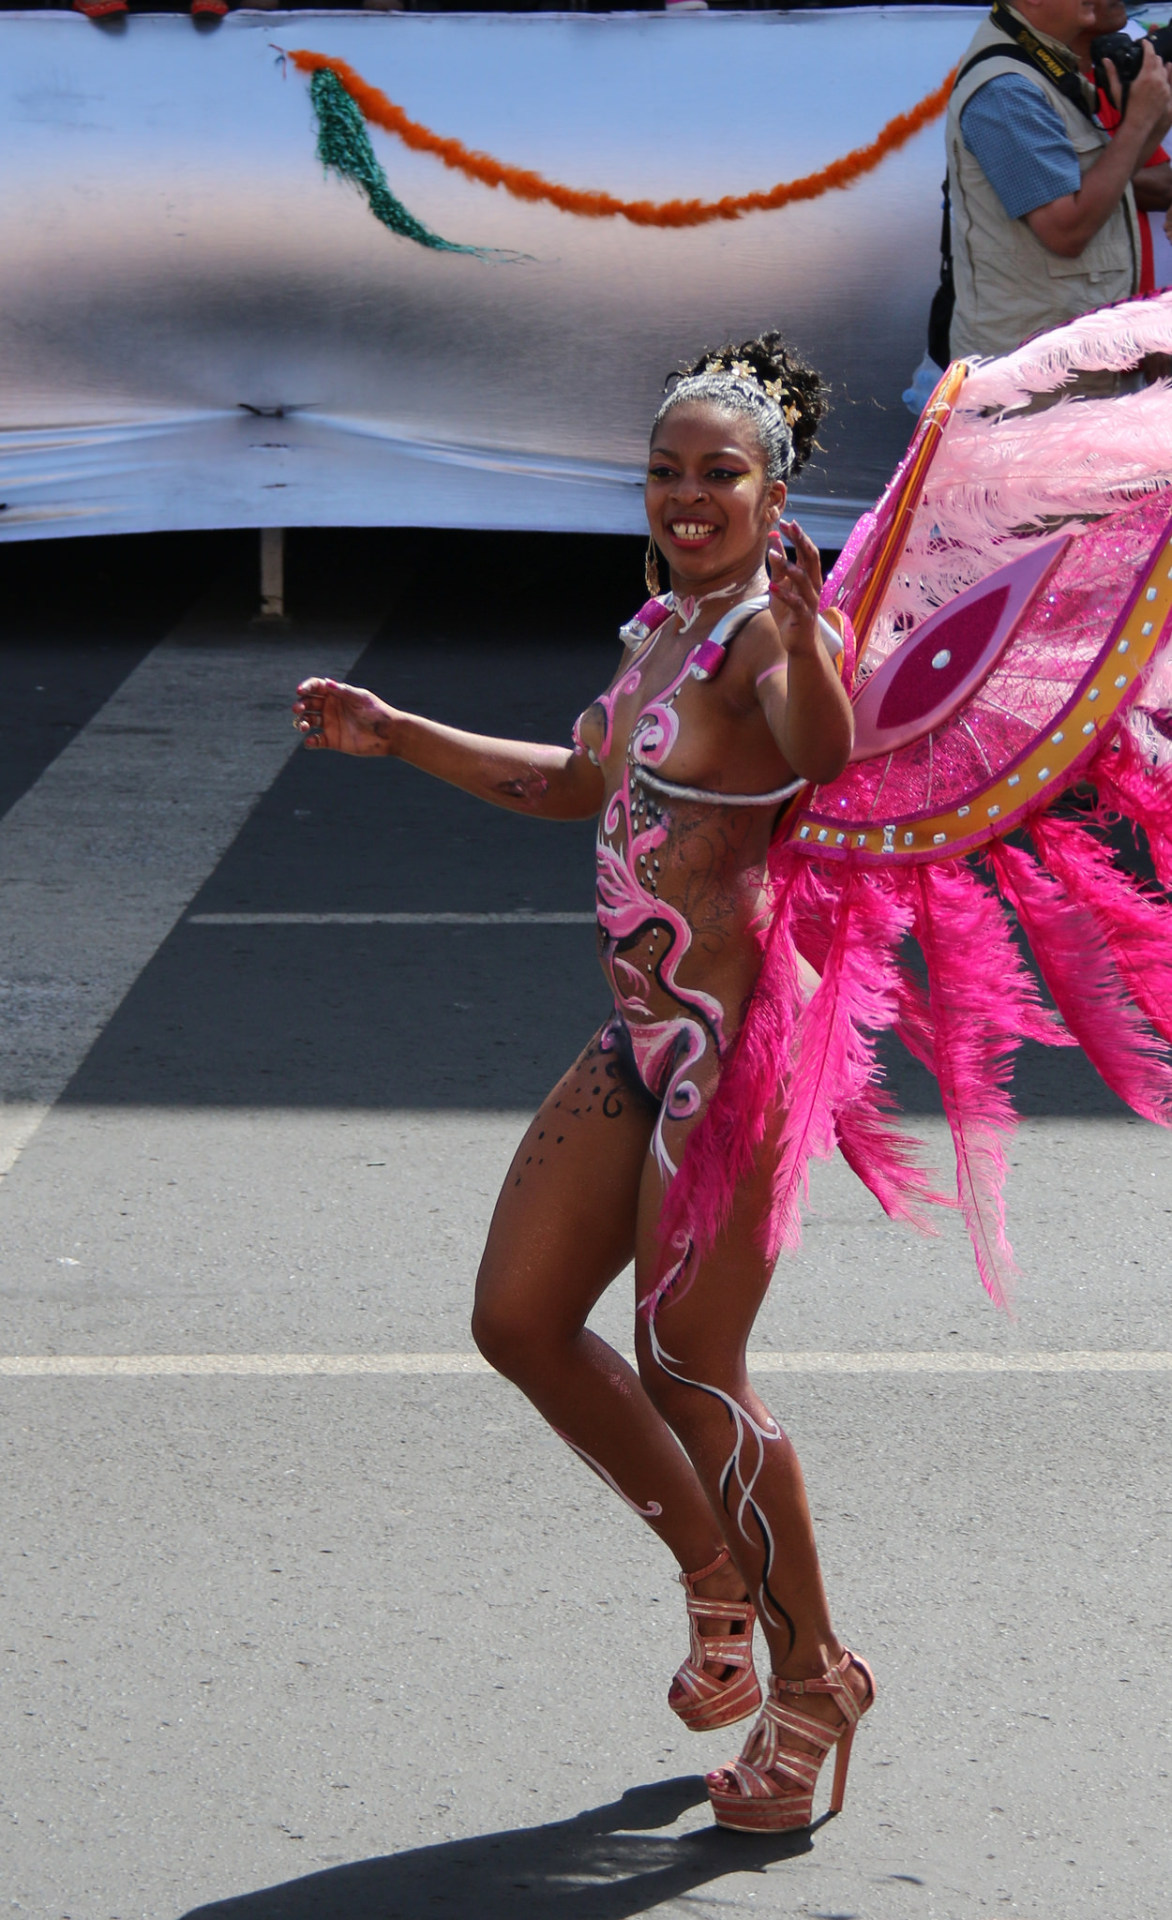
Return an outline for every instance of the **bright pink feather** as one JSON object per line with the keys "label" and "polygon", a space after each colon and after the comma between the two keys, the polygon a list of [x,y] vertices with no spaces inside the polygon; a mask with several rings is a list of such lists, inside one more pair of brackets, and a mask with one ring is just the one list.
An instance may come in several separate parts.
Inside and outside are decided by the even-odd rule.
{"label": "bright pink feather", "polygon": [[[923,1232],[938,1231],[921,1210],[934,1205],[953,1206],[955,1201],[935,1189],[933,1174],[917,1162],[923,1143],[893,1126],[896,1104],[879,1082],[877,1065],[872,1057],[871,1078],[861,1093],[836,1113],[835,1130],[843,1158],[891,1217],[901,1219]],[[843,868],[809,865],[793,895],[793,925],[796,950],[820,977],[825,971],[837,917]],[[910,908],[897,909],[902,925],[890,921],[890,906],[882,910],[887,919],[885,959],[891,970],[882,1009],[885,1023],[890,1024],[931,1071],[931,1029],[924,997],[894,953],[910,923]],[[867,887],[890,888],[887,876],[867,875]],[[904,1029],[909,1021],[916,1027],[915,1044]]]}
{"label": "bright pink feather", "polygon": [[[774,1185],[771,1248],[796,1243],[800,1230],[800,1202],[807,1189],[810,1157],[828,1157],[840,1142],[839,1119],[845,1114],[847,1149],[872,1176],[866,1183],[878,1194],[893,1197],[900,1178],[901,1146],[887,1128],[872,1093],[876,1079],[875,1035],[892,1024],[898,1010],[896,952],[909,926],[910,913],[888,876],[848,865],[840,882],[820,980],[799,1017],[787,1098],[786,1131]],[[920,1175],[915,1197],[927,1198],[924,1176]]]}
{"label": "bright pink feather", "polygon": [[866,1186],[889,1217],[900,1220],[925,1233],[935,1234],[940,1230],[921,1209],[932,1206],[955,1207],[956,1201],[935,1188],[935,1173],[921,1165],[917,1157],[923,1150],[923,1143],[892,1124],[897,1110],[893,1097],[880,1086],[871,1086],[861,1098],[839,1112],[835,1121],[838,1146],[847,1165]]}
{"label": "bright pink feather", "polygon": [[1004,842],[994,842],[988,855],[1000,890],[1014,908],[1048,988],[1065,1021],[1103,1080],[1136,1112],[1164,1125],[1172,1118],[1172,1070],[1159,1043],[1128,998],[1116,964],[1094,914],[1022,850]]}
{"label": "bright pink feather", "polygon": [[1147,837],[1155,871],[1162,884],[1172,888],[1172,769],[1148,767],[1127,731],[1121,731],[1095,758],[1087,771],[1104,808],[1137,823]]}
{"label": "bright pink feather", "polygon": [[1005,1230],[1003,1189],[1006,1169],[1003,1143],[1017,1124],[1007,1087],[1014,1051],[1022,1034],[1023,990],[1018,969],[1004,970],[1003,957],[1009,940],[999,904],[964,866],[954,863],[924,865],[906,870],[914,905],[914,931],[927,965],[934,1038],[935,1070],[956,1153],[958,1195],[983,1284],[996,1304],[1007,1308],[1016,1270]]}
{"label": "bright pink feather", "polygon": [[1041,863],[1059,881],[1067,895],[1090,911],[1132,999],[1163,1038],[1172,1044],[1172,905],[1145,891],[1116,864],[1108,848],[1075,822],[1045,813],[1031,823],[1031,835]]}

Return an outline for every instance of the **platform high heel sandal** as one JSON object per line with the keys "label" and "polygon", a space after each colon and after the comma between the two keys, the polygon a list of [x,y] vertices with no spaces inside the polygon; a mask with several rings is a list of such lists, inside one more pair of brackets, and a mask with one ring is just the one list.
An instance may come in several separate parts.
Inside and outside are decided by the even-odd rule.
{"label": "platform high heel sandal", "polygon": [[[876,1693],[874,1677],[866,1662],[846,1650],[837,1664],[819,1676],[796,1682],[771,1677],[769,1696],[737,1762],[707,1775],[708,1792],[717,1825],[742,1831],[773,1832],[803,1829],[811,1825],[815,1784],[826,1754],[837,1747],[829,1812],[841,1811],[853,1737],[861,1716],[873,1705]],[[819,1720],[787,1704],[790,1696],[817,1693],[831,1694],[843,1720],[838,1727]],[[846,1678],[851,1667],[866,1680],[867,1694],[860,1700]]]}
{"label": "platform high heel sandal", "polygon": [[[731,1554],[725,1547],[707,1567],[678,1577],[686,1590],[690,1638],[690,1654],[674,1676],[668,1696],[668,1704],[691,1731],[712,1731],[734,1723],[758,1710],[762,1696],[752,1657],[752,1637],[756,1614],[750,1599],[724,1600],[697,1595],[695,1585],[730,1563]],[[701,1631],[701,1621],[719,1623],[721,1631],[706,1634]]]}

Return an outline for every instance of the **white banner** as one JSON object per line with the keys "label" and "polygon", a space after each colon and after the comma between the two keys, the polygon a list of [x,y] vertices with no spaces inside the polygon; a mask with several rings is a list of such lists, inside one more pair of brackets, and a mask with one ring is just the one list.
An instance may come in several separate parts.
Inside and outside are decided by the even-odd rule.
{"label": "white banner", "polygon": [[848,188],[774,210],[682,229],[582,217],[484,185],[373,125],[369,136],[394,195],[422,223],[446,239],[523,256],[512,260],[429,250],[381,225],[356,187],[320,165],[309,79],[281,54],[299,48],[341,59],[429,130],[558,183],[651,201],[744,194],[821,171],[937,89],[965,46],[982,9],[922,6],[791,14],[459,15],[234,12],[211,34],[180,15],[135,16],[112,34],[71,13],[0,14],[0,538],[228,526],[400,524],[638,531],[644,436],[667,370],[708,345],[775,324],[827,375],[833,400],[821,458],[799,490],[808,526],[836,545],[899,459],[912,423],[899,398],[921,353],[937,262],[943,133],[936,119]]}

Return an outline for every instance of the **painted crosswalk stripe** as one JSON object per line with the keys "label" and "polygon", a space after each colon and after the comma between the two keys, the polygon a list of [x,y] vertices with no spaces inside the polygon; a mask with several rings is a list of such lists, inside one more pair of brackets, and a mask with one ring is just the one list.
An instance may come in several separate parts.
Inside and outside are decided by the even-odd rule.
{"label": "painted crosswalk stripe", "polygon": [[[0,1355],[0,1378],[212,1376],[273,1377],[372,1375],[488,1375],[493,1369],[475,1352],[304,1353],[221,1353],[93,1355]],[[747,1356],[754,1373],[857,1375],[1135,1374],[1172,1372],[1172,1352],[1139,1350],[1044,1350],[1000,1352],[960,1351],[795,1351],[757,1350]]]}
{"label": "painted crosswalk stripe", "polygon": [[595,924],[595,913],[579,911],[534,911],[520,909],[499,911],[287,912],[214,912],[189,914],[186,925],[207,927],[286,926],[415,926],[438,925],[463,926],[582,926]]}

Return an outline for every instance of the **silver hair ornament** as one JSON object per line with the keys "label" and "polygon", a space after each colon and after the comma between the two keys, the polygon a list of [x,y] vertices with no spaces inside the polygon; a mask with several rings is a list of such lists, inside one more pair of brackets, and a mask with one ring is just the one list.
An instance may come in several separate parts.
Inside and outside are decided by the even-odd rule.
{"label": "silver hair ornament", "polygon": [[793,439],[783,407],[765,392],[755,379],[747,379],[736,373],[713,369],[682,377],[668,395],[655,416],[653,432],[675,406],[690,400],[705,400],[723,409],[752,419],[757,427],[767,464],[767,478],[770,482],[787,478],[794,463]]}

